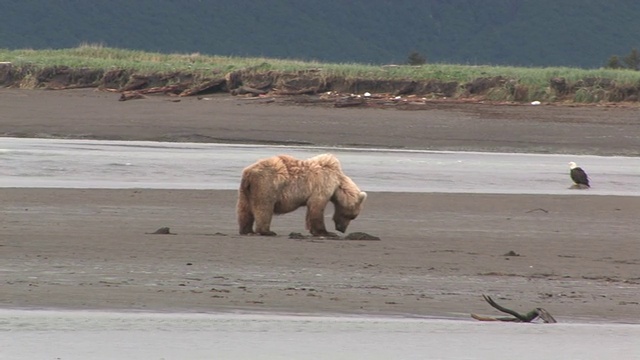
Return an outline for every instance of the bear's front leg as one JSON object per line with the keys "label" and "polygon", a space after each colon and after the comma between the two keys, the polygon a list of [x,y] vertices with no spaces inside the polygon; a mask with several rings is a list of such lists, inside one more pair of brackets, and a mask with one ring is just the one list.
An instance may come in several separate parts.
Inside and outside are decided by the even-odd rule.
{"label": "bear's front leg", "polygon": [[335,237],[338,235],[327,231],[324,221],[324,209],[326,206],[327,202],[319,204],[310,203],[307,205],[306,224],[308,229],[313,236]]}

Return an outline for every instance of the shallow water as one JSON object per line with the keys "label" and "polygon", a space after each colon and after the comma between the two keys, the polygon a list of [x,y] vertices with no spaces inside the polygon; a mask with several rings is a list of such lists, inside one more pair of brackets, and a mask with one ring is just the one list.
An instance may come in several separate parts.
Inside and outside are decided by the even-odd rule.
{"label": "shallow water", "polygon": [[230,359],[517,359],[631,359],[640,357],[640,326],[623,324],[590,324],[580,323],[538,324],[489,323],[441,319],[247,314],[192,314],[93,312],[83,311],[0,310],[0,358],[5,359]]}
{"label": "shallow water", "polygon": [[[9,138],[0,138],[0,187],[129,188],[216,189],[237,189],[241,170],[258,159],[284,153],[303,158],[330,151],[340,158],[345,172],[352,177],[361,188],[368,191],[453,192],[524,194],[640,195],[640,157],[605,157],[595,156],[424,151],[376,149],[360,149],[185,143]],[[575,161],[589,173],[592,183],[592,190],[569,190],[572,183],[568,174],[568,161]]]}

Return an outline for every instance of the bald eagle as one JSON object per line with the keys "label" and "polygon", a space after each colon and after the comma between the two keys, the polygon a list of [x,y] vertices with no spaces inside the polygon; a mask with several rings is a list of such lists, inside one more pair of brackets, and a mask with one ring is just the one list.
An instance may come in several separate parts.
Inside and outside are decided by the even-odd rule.
{"label": "bald eagle", "polygon": [[577,166],[578,165],[574,162],[570,162],[569,164],[570,170],[570,174],[571,178],[574,182],[576,185],[581,186],[590,187],[589,182],[589,178],[585,171],[581,168]]}

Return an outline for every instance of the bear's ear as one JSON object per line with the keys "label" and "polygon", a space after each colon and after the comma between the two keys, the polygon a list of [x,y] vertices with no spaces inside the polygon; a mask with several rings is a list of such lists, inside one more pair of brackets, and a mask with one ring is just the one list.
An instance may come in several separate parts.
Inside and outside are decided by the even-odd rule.
{"label": "bear's ear", "polygon": [[367,197],[367,193],[362,191],[362,192],[359,193],[358,198],[358,204],[362,204],[366,199]]}

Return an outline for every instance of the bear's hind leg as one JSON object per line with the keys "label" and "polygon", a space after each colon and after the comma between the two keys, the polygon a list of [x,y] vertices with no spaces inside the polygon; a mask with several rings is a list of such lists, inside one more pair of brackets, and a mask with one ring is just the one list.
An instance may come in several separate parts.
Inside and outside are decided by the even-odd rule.
{"label": "bear's hind leg", "polygon": [[268,220],[260,221],[262,219],[257,219],[256,222],[256,228],[255,232],[258,234],[265,236],[275,236],[278,234],[270,230],[271,215]]}
{"label": "bear's hind leg", "polygon": [[238,224],[240,227],[240,235],[253,234],[253,220],[254,222],[253,214],[250,209],[242,209],[238,208]]}
{"label": "bear's hind leg", "polygon": [[254,218],[252,214],[251,213],[247,213],[247,214],[238,215],[239,229],[239,233],[242,235],[253,234],[253,228]]}
{"label": "bear's hind leg", "polygon": [[274,236],[278,234],[270,230],[270,225],[272,220],[273,214],[273,206],[269,207],[261,207],[257,209],[254,209],[255,219],[255,232],[261,235],[266,236]]}
{"label": "bear's hind leg", "polygon": [[237,214],[237,219],[239,227],[239,233],[242,235],[252,234],[253,232],[254,217],[249,200],[245,194],[240,193],[236,208]]}

